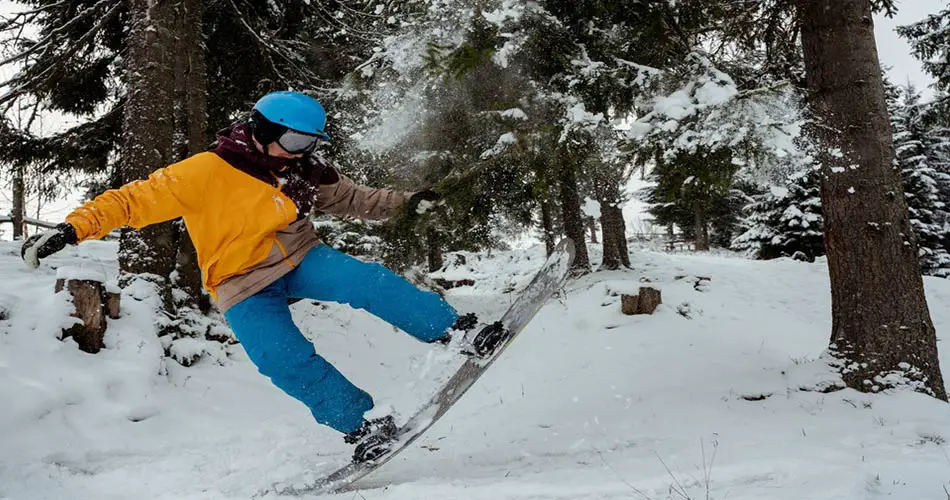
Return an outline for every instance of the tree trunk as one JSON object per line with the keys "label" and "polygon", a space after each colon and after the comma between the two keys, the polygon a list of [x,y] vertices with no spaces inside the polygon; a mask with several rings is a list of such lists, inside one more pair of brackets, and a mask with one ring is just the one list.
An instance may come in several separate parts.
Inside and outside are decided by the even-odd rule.
{"label": "tree trunk", "polygon": [[570,164],[561,169],[560,178],[560,195],[563,221],[566,235],[575,242],[575,258],[571,268],[575,275],[590,272],[590,264],[586,245],[585,232],[576,177],[576,173]]}
{"label": "tree trunk", "polygon": [[203,292],[203,284],[202,275],[198,263],[196,250],[185,225],[181,222],[179,241],[176,262],[176,277],[175,286],[185,293],[187,298],[179,302],[176,306],[186,306],[205,313],[209,312],[212,306],[210,297]]}
{"label": "tree trunk", "polygon": [[19,240],[23,239],[24,233],[25,204],[25,168],[21,165],[14,166],[13,189],[12,211],[11,214],[13,226],[13,240]]}
{"label": "tree trunk", "polygon": [[694,206],[694,229],[695,251],[707,251],[710,249],[708,228],[705,211],[699,204]]}
{"label": "tree trunk", "polygon": [[845,384],[860,391],[876,391],[900,382],[943,400],[947,398],[938,362],[935,331],[930,317],[899,173],[891,166],[894,154],[869,0],[798,0],[802,23],[802,35],[807,79],[813,109],[825,122],[813,131],[827,153],[818,159],[824,167],[821,196],[832,297],[832,331],[829,352],[840,359]]}
{"label": "tree trunk", "polygon": [[435,272],[439,270],[444,266],[444,262],[442,250],[442,238],[436,229],[429,227],[426,231],[427,259],[429,272]]}
{"label": "tree trunk", "polygon": [[178,14],[179,28],[176,40],[180,57],[176,59],[176,79],[178,90],[177,100],[181,102],[181,111],[176,128],[184,139],[180,147],[180,159],[206,151],[211,139],[208,128],[207,93],[207,74],[202,19],[204,12],[204,4],[202,0],[184,0],[181,5],[182,9]]}
{"label": "tree trunk", "polygon": [[589,230],[591,243],[596,244],[598,243],[596,223],[596,219],[592,216],[588,216],[586,219],[586,224],[588,232]]}
{"label": "tree trunk", "polygon": [[[206,150],[208,142],[207,93],[205,54],[202,32],[203,0],[184,0],[178,13],[177,52],[181,57],[176,58],[176,99],[179,104],[176,108],[176,136],[182,138],[176,146],[178,161]],[[176,266],[177,276],[176,286],[188,297],[182,304],[206,313],[211,307],[210,300],[202,291],[202,276],[198,265],[196,251],[185,226],[181,224]]]}
{"label": "tree trunk", "polygon": [[621,264],[627,268],[631,268],[631,264],[627,242],[626,233],[626,225],[622,209],[622,208],[614,206],[616,223],[619,231],[615,236],[618,238],[618,246],[620,249]]}
{"label": "tree trunk", "polygon": [[[13,237],[14,241],[23,239],[25,235],[26,201],[27,192],[26,183],[26,166],[22,164],[17,164],[13,166],[13,193],[11,219],[14,227],[13,232]],[[32,126],[39,114],[39,104],[35,103],[25,124],[19,120],[19,114],[17,114],[17,124],[22,130],[27,131],[32,130]],[[37,189],[37,212],[39,212],[39,208],[41,204],[41,196],[39,196],[39,189]],[[37,213],[37,219],[39,219],[39,214]]]}
{"label": "tree trunk", "polygon": [[549,256],[553,253],[556,245],[556,232],[554,225],[552,202],[544,195],[541,200],[541,219],[542,229],[546,250],[546,255]]}
{"label": "tree trunk", "polygon": [[626,228],[622,210],[623,209],[613,203],[601,201],[601,217],[602,237],[604,248],[604,264],[607,260],[608,245],[611,249],[612,256],[615,256],[616,262],[615,267],[608,267],[615,270],[621,266],[630,267],[630,262],[625,232]]}
{"label": "tree trunk", "polygon": [[702,226],[702,234],[701,238],[702,246],[702,250],[707,251],[711,248],[711,243],[709,231],[709,225],[707,221],[706,221],[704,216],[704,220]]}
{"label": "tree trunk", "polygon": [[[170,164],[174,158],[174,135],[175,83],[174,58],[178,56],[175,52],[173,3],[165,0],[129,0],[130,27],[128,37],[125,77],[128,90],[124,112],[121,167],[123,183],[146,178],[152,171]],[[136,276],[153,281],[160,291],[164,309],[171,314],[174,310],[169,277],[175,269],[180,232],[174,223],[168,222],[147,227],[140,231],[124,228],[120,240],[119,259],[122,283],[126,283]]]}
{"label": "tree trunk", "polygon": [[600,270],[614,270],[619,269],[622,264],[621,249],[618,244],[617,232],[620,232],[620,239],[623,239],[623,224],[622,219],[618,222],[617,217],[618,208],[611,206],[610,202],[600,201],[601,217],[601,225],[603,233],[603,257]]}

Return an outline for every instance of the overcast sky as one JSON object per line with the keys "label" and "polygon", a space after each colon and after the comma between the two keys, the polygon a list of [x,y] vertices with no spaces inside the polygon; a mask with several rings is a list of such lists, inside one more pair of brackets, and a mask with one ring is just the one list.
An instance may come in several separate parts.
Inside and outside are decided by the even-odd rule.
{"label": "overcast sky", "polygon": [[875,29],[879,54],[882,64],[890,67],[889,76],[893,83],[902,84],[909,80],[917,85],[923,92],[926,100],[932,93],[926,87],[934,81],[924,73],[919,62],[911,56],[909,46],[906,41],[899,37],[894,31],[897,26],[911,24],[947,7],[947,0],[898,0],[898,13],[896,17],[889,19],[880,15],[875,18]]}
{"label": "overcast sky", "polygon": [[[896,26],[908,24],[919,20],[946,7],[948,0],[898,0],[899,12],[895,18],[888,19],[883,16],[876,16],[875,25],[880,60],[883,64],[890,67],[889,76],[894,83],[901,84],[909,80],[915,83],[924,93],[925,98],[932,94],[927,87],[933,80],[923,73],[920,63],[910,55],[910,46],[893,31]],[[54,222],[60,222],[78,203],[77,192],[65,200],[45,206],[41,213],[43,219]],[[11,193],[4,185],[0,190],[0,214],[9,212]],[[9,239],[10,225],[0,225],[0,238]],[[0,4],[8,3],[0,0]]]}

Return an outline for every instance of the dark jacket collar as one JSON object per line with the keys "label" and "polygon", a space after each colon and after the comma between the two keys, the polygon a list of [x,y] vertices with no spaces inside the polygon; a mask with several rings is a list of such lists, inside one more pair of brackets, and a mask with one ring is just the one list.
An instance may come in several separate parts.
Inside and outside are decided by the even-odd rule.
{"label": "dark jacket collar", "polygon": [[286,170],[288,166],[288,160],[267,155],[257,150],[252,137],[249,126],[245,124],[237,124],[217,132],[217,139],[213,147],[214,152],[232,166],[270,184],[275,182],[274,175]]}

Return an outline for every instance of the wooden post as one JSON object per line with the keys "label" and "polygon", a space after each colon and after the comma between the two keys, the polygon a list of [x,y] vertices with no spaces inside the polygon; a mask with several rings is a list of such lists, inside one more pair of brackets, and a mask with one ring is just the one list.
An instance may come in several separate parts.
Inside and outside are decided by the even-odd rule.
{"label": "wooden post", "polygon": [[629,295],[621,294],[621,300],[622,312],[627,315],[646,314],[653,314],[658,306],[662,301],[660,291],[651,287],[640,287],[639,291],[639,295]]}

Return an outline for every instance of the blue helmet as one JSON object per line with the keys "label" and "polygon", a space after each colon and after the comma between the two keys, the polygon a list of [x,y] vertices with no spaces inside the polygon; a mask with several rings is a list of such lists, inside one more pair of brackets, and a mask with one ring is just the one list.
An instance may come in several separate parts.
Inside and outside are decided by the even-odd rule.
{"label": "blue helmet", "polygon": [[303,93],[292,91],[277,91],[265,95],[256,102],[253,109],[273,124],[279,125],[299,132],[318,136],[326,140],[331,139],[324,131],[326,123],[326,113],[322,105],[315,99]]}

